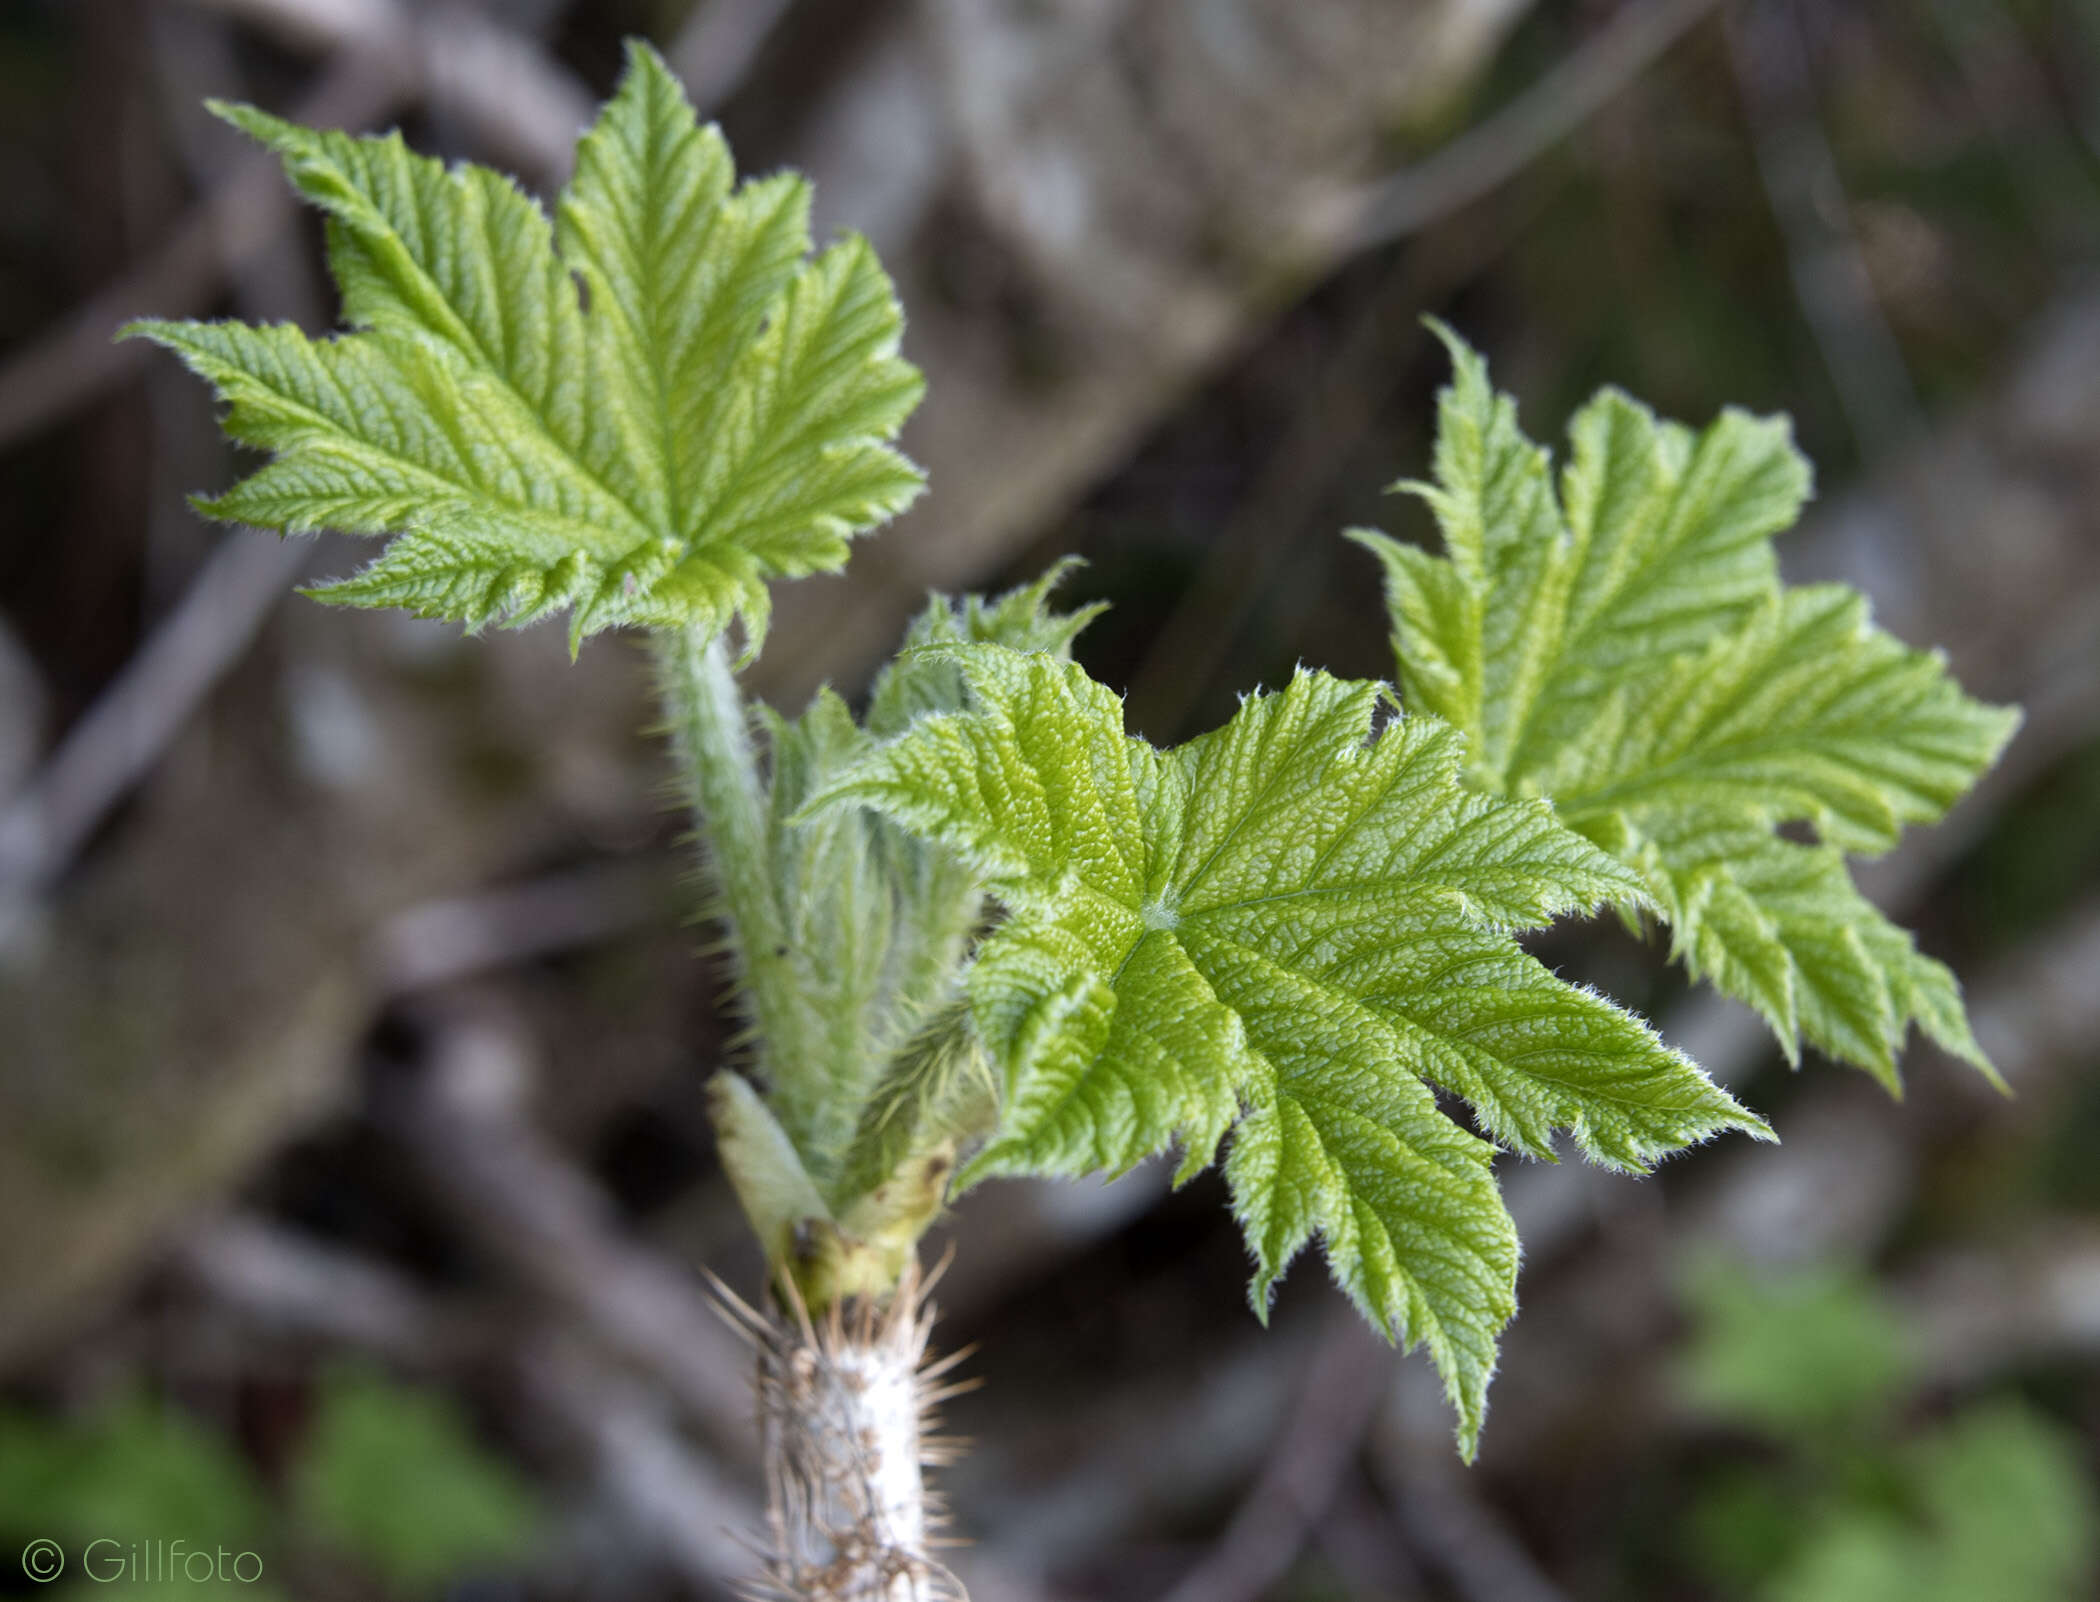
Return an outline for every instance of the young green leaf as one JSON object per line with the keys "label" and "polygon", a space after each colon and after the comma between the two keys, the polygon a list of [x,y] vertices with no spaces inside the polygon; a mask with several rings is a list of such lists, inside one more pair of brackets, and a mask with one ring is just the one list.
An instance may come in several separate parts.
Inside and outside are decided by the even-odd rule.
{"label": "young green leaf", "polygon": [[[1810,477],[1784,422],[1728,411],[1696,435],[1607,389],[1571,422],[1572,455],[1556,496],[1545,453],[1518,430],[1513,401],[1492,391],[1482,359],[1443,329],[1455,375],[1441,402],[1434,484],[1403,484],[1430,503],[1445,538],[1443,557],[1366,530],[1352,534],[1382,561],[1404,694],[1410,706],[1450,719],[1468,735],[1470,783],[1487,795],[1551,795],[1563,820],[1636,869],[1672,929],[1674,956],[1764,1015],[1792,1058],[1799,1037],[1896,1085],[1895,1055],[1910,1024],[1990,1073],[1965,1021],[1954,976],[1858,895],[1841,854],[1886,851],[1906,824],[1936,821],[1997,756],[2018,715],[1965,697],[1936,655],[1910,650],[1871,625],[1863,599],[1841,586],[1782,586],[1770,541],[1797,517]],[[1814,844],[1782,837],[1787,823],[1810,825]]]}
{"label": "young green leaf", "polygon": [[295,187],[329,214],[328,253],[354,333],[313,341],[289,325],[145,322],[128,329],[174,349],[230,403],[227,432],[276,459],[201,510],[294,534],[324,528],[397,536],[365,570],[316,593],[342,605],[395,606],[468,624],[518,626],[569,608],[571,641],[621,623],[724,629],[741,614],[756,649],[767,619],[767,579],[838,569],[850,538],[898,512],[919,490],[919,472],[888,445],[921,393],[919,374],[896,355],[902,320],[889,283],[866,242],[851,236],[808,261],[808,184],[792,174],[734,185],[729,150],[713,127],[702,128],[661,59],[636,43],[617,93],[582,140],[553,224],[508,178],[471,164],[446,169],[400,141],[306,130],[245,107],[214,108],[282,156]]}
{"label": "young green leaf", "polygon": [[1461,788],[1459,738],[1432,718],[1410,718],[1371,738],[1379,688],[1303,672],[1282,692],[1250,699],[1226,727],[1165,754],[1125,734],[1117,697],[1053,656],[967,644],[932,649],[967,681],[972,711],[925,716],[813,797],[814,808],[855,800],[947,845],[978,871],[1011,916],[981,947],[967,982],[976,1026],[1005,1077],[1000,1127],[965,1176],[1121,1170],[1179,1141],[1184,1178],[1210,1164],[1226,1131],[1235,1130],[1225,1173],[1255,1256],[1257,1309],[1296,1252],[1317,1232],[1336,1276],[1376,1325],[1431,1348],[1457,1409],[1467,1450],[1477,1436],[1497,1333],[1512,1311],[1517,1242],[1488,1168],[1495,1149],[1439,1113],[1432,1085],[1461,1096],[1496,1139],[1545,1157],[1554,1130],[1569,1129],[1596,1160],[1632,1170],[1723,1129],[1764,1127],[1638,1022],[1593,993],[1562,983],[1518,947],[1510,933],[1607,899],[1646,901],[1636,876],[1556,821],[1546,802],[1490,800]]}
{"label": "young green leaf", "polygon": [[1084,563],[1070,555],[1052,564],[1035,580],[994,597],[933,595],[909,626],[899,652],[877,675],[870,697],[866,726],[883,739],[901,733],[915,718],[930,713],[960,711],[967,703],[967,692],[958,665],[923,647],[968,642],[1000,644],[1015,650],[1047,652],[1062,660],[1069,659],[1075,638],[1108,606],[1100,601],[1064,613],[1050,607],[1050,594]]}

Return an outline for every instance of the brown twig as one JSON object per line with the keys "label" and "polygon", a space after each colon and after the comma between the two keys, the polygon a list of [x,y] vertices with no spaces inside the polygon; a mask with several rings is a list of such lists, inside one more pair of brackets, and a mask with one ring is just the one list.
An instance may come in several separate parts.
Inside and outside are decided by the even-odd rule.
{"label": "brown twig", "polygon": [[2090,1361],[2100,1353],[2100,1240],[2090,1219],[2059,1217],[2038,1222],[2021,1241],[1943,1252],[1901,1276],[1892,1287],[1929,1382],[1942,1387],[1967,1387],[1995,1377],[2022,1363],[2068,1359]]}
{"label": "brown twig", "polygon": [[518,1368],[535,1409],[556,1421],[592,1454],[595,1477],[631,1527],[644,1534],[688,1582],[703,1593],[741,1594],[758,1568],[750,1544],[762,1521],[756,1501],[726,1478],[682,1439],[648,1390],[584,1353],[573,1341],[551,1336],[527,1343]]}
{"label": "brown twig", "polygon": [[453,1346],[446,1320],[432,1301],[402,1276],[364,1257],[310,1241],[259,1216],[237,1213],[212,1218],[178,1236],[168,1253],[167,1266],[187,1285],[238,1311],[246,1323],[268,1333],[281,1333],[371,1353],[407,1367],[426,1366]]}
{"label": "brown twig", "polygon": [[[1373,1459],[1408,1545],[1425,1563],[1444,1574],[1462,1602],[1570,1602],[1567,1594],[1547,1577],[1509,1525],[1465,1487],[1454,1468],[1429,1469],[1421,1460],[1426,1454],[1413,1441]],[[1441,1460],[1449,1455],[1443,1441],[1433,1448]]]}

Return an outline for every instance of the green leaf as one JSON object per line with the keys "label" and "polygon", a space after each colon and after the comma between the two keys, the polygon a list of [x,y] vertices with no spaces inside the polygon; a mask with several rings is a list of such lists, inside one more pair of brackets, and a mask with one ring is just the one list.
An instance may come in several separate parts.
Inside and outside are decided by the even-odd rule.
{"label": "green leaf", "polygon": [[1068,556],[1051,565],[1038,579],[994,597],[933,595],[908,627],[900,652],[878,674],[870,697],[867,724],[873,734],[892,737],[921,715],[962,710],[967,698],[960,668],[924,646],[970,642],[999,644],[1020,651],[1040,651],[1068,660],[1076,637],[1108,607],[1101,601],[1065,613],[1051,608],[1050,594],[1083,565],[1082,559]]}
{"label": "green leaf", "polygon": [[[1618,391],[1604,390],[1570,423],[1571,458],[1556,493],[1545,454],[1519,431],[1513,401],[1492,391],[1482,359],[1441,326],[1455,373],[1441,400],[1433,485],[1404,485],[1431,504],[1446,545],[1442,557],[1367,530],[1351,534],[1381,560],[1406,702],[1455,722],[1469,737],[1468,781],[1487,795],[1551,795],[1563,820],[1638,870],[1671,929],[1675,957],[1764,1016],[1792,1058],[1800,1038],[1897,1086],[1896,1054],[1911,1024],[1991,1074],[1966,1025],[1955,979],[1857,893],[1842,853],[1887,851],[1907,824],[1936,822],[1998,755],[2018,715],[1965,697],[1938,655],[1911,650],[1871,625],[1864,600],[1844,586],[1785,587],[1779,580],[1771,537],[1795,521],[1810,479],[1785,422],[1727,411],[1701,432],[1662,422]],[[1787,824],[1807,827],[1812,843],[1781,835]]]}
{"label": "green leaf", "polygon": [[1607,899],[1645,900],[1637,877],[1557,822],[1546,802],[1489,800],[1460,787],[1461,742],[1446,725],[1414,717],[1372,736],[1380,689],[1302,672],[1284,692],[1250,699],[1225,728],[1164,754],[1125,734],[1117,697],[1053,656],[964,644],[932,649],[967,681],[972,710],[924,717],[813,797],[812,807],[859,801],[952,848],[981,874],[1010,917],[982,946],[968,978],[974,1021],[1005,1078],[1001,1125],[966,1175],[1118,1171],[1179,1142],[1184,1178],[1207,1166],[1236,1125],[1226,1176],[1257,1261],[1256,1308],[1297,1251],[1318,1233],[1338,1280],[1378,1327],[1430,1348],[1456,1405],[1467,1450],[1477,1437],[1497,1334],[1512,1311],[1517,1244],[1488,1167],[1496,1149],[1440,1113],[1432,1086],[1462,1096],[1494,1137],[1536,1156],[1565,1128],[1599,1161],[1631,1169],[1725,1128],[1764,1128],[1642,1025],[1595,994],[1561,983],[1517,946],[1510,933]]}
{"label": "green leaf", "polygon": [[876,818],[841,813],[803,821],[794,817],[808,795],[854,765],[874,744],[838,697],[825,688],[797,720],[759,709],[771,755],[764,838],[771,892],[776,901],[778,947],[770,955],[788,977],[768,990],[765,1008],[754,1017],[758,1072],[771,1108],[827,1196],[874,1078],[937,997],[977,918],[974,880],[951,859]]}
{"label": "green leaf", "polygon": [[716,130],[701,126],[660,58],[636,43],[617,93],[582,140],[553,224],[508,178],[471,164],[448,168],[409,151],[401,140],[307,130],[244,107],[214,108],[281,156],[296,188],[328,213],[329,257],[354,333],[313,341],[291,326],[146,322],[127,329],[173,348],[228,401],[227,432],[275,459],[201,510],[294,534],[324,528],[395,536],[375,563],[316,593],[344,605],[395,606],[468,624],[518,626],[569,608],[571,641],[621,623],[723,630],[741,614],[756,648],[767,618],[766,581],[840,568],[849,538],[893,516],[918,493],[920,474],[888,444],[917,400],[921,379],[896,353],[902,320],[890,285],[866,242],[851,236],[809,260],[808,184],[791,174],[734,185],[730,153]]}

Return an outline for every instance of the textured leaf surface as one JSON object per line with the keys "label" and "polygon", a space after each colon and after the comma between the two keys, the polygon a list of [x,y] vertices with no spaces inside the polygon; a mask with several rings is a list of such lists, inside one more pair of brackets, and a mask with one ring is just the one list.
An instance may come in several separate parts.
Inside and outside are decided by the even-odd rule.
{"label": "textured leaf surface", "polygon": [[756,639],[765,628],[767,579],[838,569],[850,538],[896,513],[918,492],[918,471],[888,444],[921,392],[917,372],[896,356],[901,318],[889,283],[864,240],[849,238],[808,260],[808,184],[792,174],[734,185],[730,153],[713,127],[702,128],[660,59],[637,44],[617,93],[583,139],[553,223],[508,178],[471,164],[449,168],[408,151],[398,135],[363,139],[296,127],[242,106],[219,110],[283,158],[295,187],[329,214],[329,256],[354,333],[313,341],[291,326],[152,322],[133,329],[179,352],[228,401],[227,432],[275,459],[203,510],[295,534],[323,528],[396,536],[373,564],[317,593],[327,600],[514,627],[569,608],[572,640],[621,623],[724,629],[740,613]]}
{"label": "textured leaf surface", "polygon": [[[1888,850],[1906,824],[1936,821],[1994,759],[2018,718],[1965,697],[1938,656],[1909,649],[1871,624],[1863,599],[1843,586],[1783,587],[1770,540],[1796,519],[1810,476],[1784,421],[1729,411],[1696,434],[1607,389],[1570,423],[1571,458],[1556,492],[1545,453],[1520,433],[1512,400],[1492,391],[1482,359],[1446,332],[1456,370],[1441,402],[1434,483],[1405,485],[1429,502],[1445,539],[1442,557],[1364,530],[1353,535],[1381,559],[1407,704],[1449,719],[1468,735],[1470,782],[1487,795],[1551,795],[1563,819],[1639,871],[1688,968],[1761,1011],[1792,1057],[1801,1038],[1896,1085],[1896,1053],[1911,1025],[1989,1073],[1965,1021],[1955,978],[1857,893],[1842,854]],[[1813,842],[1781,836],[1787,823],[1809,825]]]}
{"label": "textured leaf surface", "polygon": [[1210,1164],[1227,1130],[1236,1130],[1225,1172],[1257,1262],[1256,1307],[1299,1249],[1319,1234],[1337,1278],[1375,1323],[1433,1351],[1471,1444],[1478,1430],[1497,1334],[1512,1310],[1517,1244],[1488,1167],[1496,1149],[1438,1111],[1434,1086],[1463,1097],[1495,1138],[1538,1156],[1566,1128],[1600,1161],[1631,1169],[1722,1129],[1762,1127],[1640,1023],[1596,995],[1561,982],[1519,948],[1509,933],[1606,899],[1645,902],[1638,877],[1557,822],[1545,802],[1486,799],[1459,784],[1460,740],[1432,718],[1406,719],[1372,738],[1379,688],[1302,672],[1284,692],[1250,699],[1226,727],[1165,754],[1125,734],[1118,698],[1055,656],[960,644],[933,651],[967,680],[971,711],[922,717],[815,798],[864,803],[957,850],[1011,914],[981,949],[968,983],[976,1023],[1006,1079],[1002,1123],[969,1175],[1120,1171],[1179,1142],[1184,1178]]}

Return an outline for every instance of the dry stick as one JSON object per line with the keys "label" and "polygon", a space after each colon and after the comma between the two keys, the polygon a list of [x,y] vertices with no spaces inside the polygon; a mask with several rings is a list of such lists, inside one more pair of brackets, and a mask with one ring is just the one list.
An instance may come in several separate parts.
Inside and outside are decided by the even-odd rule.
{"label": "dry stick", "polygon": [[[1039,1577],[1072,1566],[1076,1555],[1100,1549],[1147,1517],[1177,1519],[1232,1496],[1283,1427],[1299,1389],[1300,1353],[1314,1347],[1321,1331],[1286,1320],[1263,1332],[1249,1322],[1242,1335],[1205,1363],[1167,1364],[1145,1387],[1142,1406],[1099,1384],[1041,1421],[1051,1443],[1012,1428],[988,1439],[973,1453],[969,1485],[957,1485],[957,1502],[973,1514],[971,1532],[1022,1574]],[[1073,1462],[1073,1441],[1085,1442],[1084,1458]]]}
{"label": "dry stick", "polygon": [[2089,1219],[2043,1218],[2020,1242],[1946,1251],[1899,1277],[1891,1288],[1919,1356],[1920,1371],[1932,1387],[1953,1390],[1972,1388],[2015,1367],[2069,1359],[2088,1364],[2100,1355],[2100,1245]]}
{"label": "dry stick", "polygon": [[1290,1567],[1313,1529],[1327,1512],[1374,1416],[1388,1372],[1389,1354],[1352,1308],[1342,1307],[1311,1356],[1309,1381],[1276,1446],[1217,1545],[1168,1595],[1166,1602],[1256,1602]]}
{"label": "dry stick", "polygon": [[449,1323],[425,1295],[401,1275],[362,1256],[310,1242],[258,1215],[234,1214],[217,1217],[187,1231],[169,1248],[168,1264],[182,1280],[237,1311],[247,1323],[260,1329],[370,1352],[407,1368],[427,1365],[456,1345]]}
{"label": "dry stick", "polygon": [[1394,1527],[1390,1509],[1374,1491],[1364,1473],[1345,1474],[1328,1511],[1312,1532],[1316,1550],[1350,1597],[1388,1599],[1416,1598],[1427,1589],[1419,1566]]}
{"label": "dry stick", "polygon": [[1393,1507],[1408,1546],[1428,1564],[1444,1573],[1463,1602],[1569,1602],[1568,1595],[1545,1576],[1514,1532],[1489,1506],[1470,1494],[1454,1472],[1404,1468],[1415,1449],[1411,1441],[1394,1452],[1375,1454],[1381,1469],[1374,1472]]}
{"label": "dry stick", "polygon": [[367,944],[366,967],[382,995],[393,997],[456,982],[472,975],[610,939],[643,925],[664,905],[663,888],[678,883],[679,871],[654,852],[419,903],[387,919]]}
{"label": "dry stick", "polygon": [[2089,1055],[2091,1042],[2100,1032],[2100,986],[2093,982],[2100,969],[2100,899],[2093,900],[1999,961],[1971,1001],[1976,1036],[2016,1093],[2038,1080],[2050,1062],[2077,1062]]}
{"label": "dry stick", "polygon": [[528,1344],[519,1365],[529,1401],[592,1451],[596,1478],[631,1525],[651,1537],[659,1550],[697,1589],[740,1592],[752,1574],[748,1537],[760,1518],[755,1502],[685,1443],[647,1390],[563,1339],[544,1337]]}

